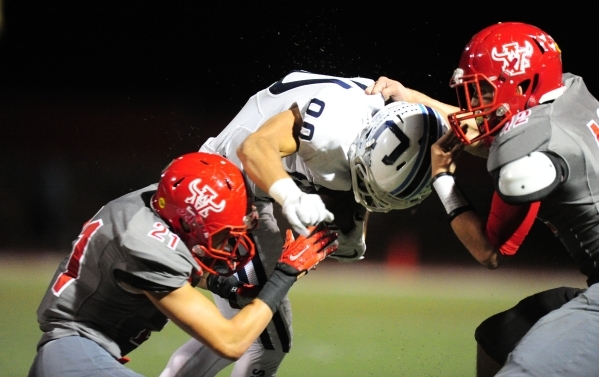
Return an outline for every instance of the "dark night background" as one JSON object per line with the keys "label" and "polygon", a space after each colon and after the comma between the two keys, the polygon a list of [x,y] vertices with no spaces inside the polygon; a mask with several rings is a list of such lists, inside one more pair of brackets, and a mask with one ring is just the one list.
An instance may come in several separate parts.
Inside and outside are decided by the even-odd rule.
{"label": "dark night background", "polygon": [[[192,2],[82,2],[74,4],[59,2],[3,2],[3,28],[0,40],[0,95],[1,159],[0,251],[67,251],[83,223],[107,201],[157,180],[161,169],[175,156],[198,149],[207,137],[217,134],[254,93],[264,88],[292,70],[300,69],[323,74],[376,78],[383,74],[446,102],[456,103],[448,82],[465,44],[475,32],[496,21],[523,21],[537,25],[553,36],[563,51],[564,70],[583,76],[591,92],[599,93],[594,47],[596,22],[578,14],[569,18],[537,8],[510,10],[495,8],[473,13],[465,4],[440,6],[416,2],[373,4],[373,8],[333,5],[323,7],[286,3],[245,2],[242,6],[225,1],[209,5]],[[452,233],[435,193],[425,203],[411,210],[374,215],[368,231],[369,260],[453,264],[474,262]],[[567,255],[542,225],[537,223],[516,259],[523,265],[540,264],[545,266],[572,265]],[[472,202],[485,213],[492,189],[482,159],[463,155],[457,178]]]}

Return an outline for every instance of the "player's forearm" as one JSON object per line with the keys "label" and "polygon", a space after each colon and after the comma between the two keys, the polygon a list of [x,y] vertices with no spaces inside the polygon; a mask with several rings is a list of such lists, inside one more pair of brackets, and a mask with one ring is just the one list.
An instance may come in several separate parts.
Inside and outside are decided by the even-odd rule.
{"label": "player's forearm", "polygon": [[425,94],[416,90],[412,89],[408,89],[409,93],[410,102],[423,104],[436,110],[445,117],[446,121],[448,121],[447,118],[448,114],[453,113],[459,111],[458,107],[448,104],[442,102],[432,98]]}
{"label": "player's forearm", "polygon": [[221,356],[234,361],[241,357],[264,330],[269,322],[272,318],[273,313],[267,304],[258,299],[255,299],[238,312],[234,317],[229,320],[227,326],[220,329],[218,338],[213,341],[211,347],[215,352]]}
{"label": "player's forearm", "polygon": [[452,228],[458,238],[476,260],[484,266],[490,269],[494,269],[499,267],[499,257],[501,253],[489,243],[484,232],[484,225],[478,215],[473,211],[467,211],[453,218],[451,224]]}
{"label": "player's forearm", "polygon": [[252,343],[264,329],[272,317],[273,313],[269,306],[260,300],[254,300],[230,320],[222,316],[215,305],[197,290],[188,284],[170,293],[144,292],[149,299],[170,319],[185,332],[210,348],[219,355],[228,359],[235,360],[245,353]]}

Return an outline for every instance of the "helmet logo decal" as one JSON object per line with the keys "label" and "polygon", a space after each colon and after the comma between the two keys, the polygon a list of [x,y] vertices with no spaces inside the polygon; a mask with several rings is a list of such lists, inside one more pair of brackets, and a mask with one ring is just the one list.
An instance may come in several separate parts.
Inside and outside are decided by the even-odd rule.
{"label": "helmet logo decal", "polygon": [[561,53],[561,52],[558,45],[551,38],[544,34],[541,34],[537,36],[536,40],[545,50],[549,50],[549,49],[555,52]]}
{"label": "helmet logo decal", "polygon": [[504,63],[503,64],[502,70],[507,71],[513,75],[516,75],[525,73],[526,69],[530,68],[530,59],[533,53],[533,47],[528,41],[524,41],[524,46],[521,46],[516,42],[509,43],[502,46],[502,50],[500,51],[495,47],[493,47],[491,55],[493,60]]}
{"label": "helmet logo decal", "polygon": [[226,201],[222,200],[219,204],[213,200],[219,195],[213,189],[206,185],[201,188],[199,186],[201,179],[198,178],[192,181],[189,185],[189,189],[192,195],[185,199],[185,203],[191,204],[202,217],[207,217],[210,211],[220,212],[226,207]]}

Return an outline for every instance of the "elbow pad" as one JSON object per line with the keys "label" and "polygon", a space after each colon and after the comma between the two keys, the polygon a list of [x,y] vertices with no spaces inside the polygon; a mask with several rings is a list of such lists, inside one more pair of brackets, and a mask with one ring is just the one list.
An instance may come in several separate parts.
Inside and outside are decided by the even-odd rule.
{"label": "elbow pad", "polygon": [[502,199],[509,204],[519,204],[541,200],[556,188],[561,183],[565,176],[565,169],[561,159],[551,154],[535,151],[503,166],[495,172],[495,179],[497,191]]}

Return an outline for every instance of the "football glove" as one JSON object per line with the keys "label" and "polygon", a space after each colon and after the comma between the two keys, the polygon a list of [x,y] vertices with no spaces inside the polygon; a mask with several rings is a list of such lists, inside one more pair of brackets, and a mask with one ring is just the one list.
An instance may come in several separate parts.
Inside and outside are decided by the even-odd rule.
{"label": "football glove", "polygon": [[276,181],[269,189],[269,195],[278,203],[282,206],[282,212],[294,230],[299,234],[307,237],[309,233],[307,226],[313,226],[324,221],[330,222],[334,220],[334,215],[326,209],[325,205],[319,195],[315,194],[308,194],[301,191],[291,178],[286,178]]}
{"label": "football glove", "polygon": [[254,299],[258,294],[261,288],[260,286],[253,285],[244,283],[240,281],[234,276],[227,277],[210,274],[206,280],[207,288],[213,293],[229,301],[230,307],[237,309],[241,309]]}
{"label": "football glove", "polygon": [[278,262],[272,275],[259,293],[257,298],[267,304],[274,313],[294,282],[306,274],[309,270],[313,268],[328,255],[337,249],[337,234],[322,224],[316,227],[308,227],[310,232],[308,236],[300,236],[295,240],[290,229],[286,231],[286,241],[283,249],[283,253]]}
{"label": "football glove", "polygon": [[338,249],[337,234],[322,223],[315,227],[308,227],[310,233],[307,237],[300,235],[296,240],[291,230],[287,230],[285,243],[283,248],[283,252],[276,267],[288,274],[295,274],[299,279],[326,257]]}

